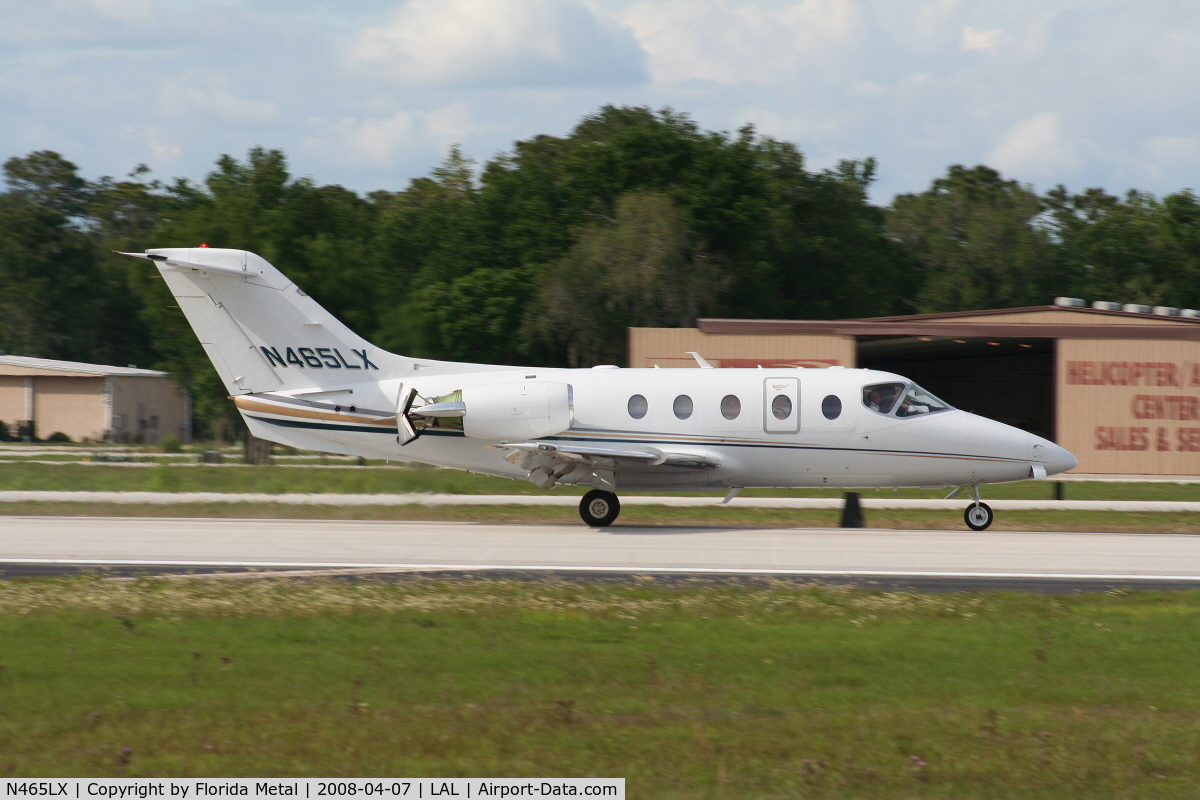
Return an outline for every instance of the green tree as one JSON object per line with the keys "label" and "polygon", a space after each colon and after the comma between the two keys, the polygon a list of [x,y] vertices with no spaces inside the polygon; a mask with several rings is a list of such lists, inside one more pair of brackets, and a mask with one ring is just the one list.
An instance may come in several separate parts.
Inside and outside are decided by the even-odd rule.
{"label": "green tree", "polygon": [[1171,242],[1178,257],[1171,260],[1168,275],[1171,289],[1164,304],[1182,307],[1200,308],[1200,199],[1190,190],[1184,190],[1167,195],[1161,202],[1161,216],[1165,235]]}
{"label": "green tree", "polygon": [[[477,204],[479,191],[474,176],[474,164],[454,146],[445,160],[429,176],[413,180],[406,190],[396,193],[375,192],[369,197],[378,213],[377,231],[369,249],[376,276],[377,327],[379,344],[392,350],[420,357],[477,360],[482,356],[458,349],[470,340],[441,329],[441,325],[470,325],[472,310],[451,300],[456,309],[452,314],[442,313],[435,303],[452,296],[460,299],[471,296],[477,287],[496,281],[515,288],[519,283],[482,275],[467,279],[474,272],[496,266],[495,253],[489,248]],[[507,336],[489,344],[487,351],[505,361],[520,349]]]}
{"label": "green tree", "polygon": [[104,357],[107,363],[153,365],[160,359],[151,341],[151,333],[143,318],[143,295],[136,289],[137,275],[148,271],[144,263],[113,255],[111,251],[138,251],[154,246],[154,231],[180,210],[181,200],[158,180],[143,180],[150,170],[141,164],[125,178],[119,181],[105,176],[90,185],[89,201],[83,212],[87,234],[97,249],[98,267],[104,279],[96,288],[97,297],[105,306],[107,352]]}
{"label": "green tree", "polygon": [[428,326],[430,339],[422,349],[435,355],[486,363],[510,363],[514,353],[519,351],[522,320],[533,290],[527,274],[521,270],[479,269],[451,281],[430,284],[415,294],[414,305],[424,310],[421,319]]}
{"label": "green tree", "polygon": [[701,311],[712,307],[724,281],[719,267],[702,249],[687,229],[684,216],[667,195],[659,192],[629,192],[617,200],[614,218],[585,226],[563,258],[546,270],[539,287],[537,313],[529,319],[533,334],[565,344],[569,366],[625,362],[626,328],[654,326],[680,327],[692,325]]}
{"label": "green tree", "polygon": [[82,214],[90,199],[90,188],[87,182],[78,175],[78,167],[54,151],[45,150],[33,152],[23,157],[12,157],[3,164],[4,174],[12,194],[18,199],[51,209],[69,217]]}
{"label": "green tree", "polygon": [[925,313],[1042,304],[1050,300],[1059,284],[1050,238],[1039,222],[1043,211],[1042,201],[1033,191],[985,166],[970,168],[954,165],[924,193],[897,196],[887,216],[888,233],[908,252],[917,267],[920,287],[913,301],[914,310]]}
{"label": "green tree", "polygon": [[1129,303],[1186,306],[1200,302],[1200,205],[1190,191],[1176,193],[1159,200],[1147,192],[1131,191],[1122,199],[1095,188],[1073,195],[1060,185],[1047,194],[1046,202],[1057,247],[1057,255],[1071,295]]}
{"label": "green tree", "polygon": [[59,211],[4,194],[0,199],[0,349],[19,355],[68,360],[91,361],[103,350],[104,332],[103,306],[97,299],[96,288],[102,281],[92,243],[85,235],[71,226],[68,218]]}
{"label": "green tree", "polygon": [[[907,279],[900,251],[884,234],[883,214],[867,202],[866,189],[873,177],[874,161],[846,162],[833,171],[809,172],[798,149],[745,128],[733,135],[704,131],[687,117],[670,110],[606,107],[587,117],[566,137],[536,136],[483,165],[476,185],[457,150],[432,178],[415,181],[407,191],[388,197],[376,251],[393,315],[383,328],[398,331],[387,340],[397,350],[451,341],[435,329],[434,312],[417,304],[418,293],[433,283],[449,285],[476,270],[505,270],[552,285],[529,292],[542,300],[525,308],[523,328],[539,335],[505,338],[504,362],[570,364],[609,348],[584,342],[613,342],[617,315],[607,301],[573,303],[570,328],[545,325],[546,315],[563,315],[566,287],[573,282],[590,291],[588,278],[570,276],[565,260],[575,259],[584,237],[590,252],[598,246],[593,238],[613,223],[623,198],[655,195],[668,199],[689,242],[716,290],[710,302],[690,304],[730,316],[839,316],[892,313]],[[474,360],[473,352],[435,350],[445,357]],[[654,203],[643,203],[648,225],[655,225]],[[622,231],[634,229],[626,208]],[[676,316],[674,324],[692,324],[694,320]],[[558,297],[550,311],[540,304]]]}

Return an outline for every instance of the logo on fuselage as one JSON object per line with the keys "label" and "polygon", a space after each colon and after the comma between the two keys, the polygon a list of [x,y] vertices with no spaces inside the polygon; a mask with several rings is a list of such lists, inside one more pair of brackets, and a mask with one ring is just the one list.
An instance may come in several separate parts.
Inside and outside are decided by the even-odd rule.
{"label": "logo on fuselage", "polygon": [[377,366],[369,360],[366,349],[361,350],[351,349],[353,359],[362,363],[349,363],[337,348],[329,348],[287,347],[282,355],[276,347],[259,346],[271,367],[286,367],[293,365],[302,368],[320,369],[324,368],[339,369],[371,369],[378,370]]}

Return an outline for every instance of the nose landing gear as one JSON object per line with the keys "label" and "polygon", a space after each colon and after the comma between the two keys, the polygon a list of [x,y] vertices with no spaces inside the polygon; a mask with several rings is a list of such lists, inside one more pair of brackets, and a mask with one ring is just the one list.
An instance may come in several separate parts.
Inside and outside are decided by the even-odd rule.
{"label": "nose landing gear", "polygon": [[[966,524],[971,530],[980,531],[987,529],[994,520],[994,514],[991,508],[985,503],[981,502],[978,485],[972,485],[973,503],[964,511],[964,519]],[[950,499],[958,495],[967,486],[960,486],[945,499]]]}
{"label": "nose landing gear", "polygon": [[994,514],[992,510],[987,504],[980,502],[976,502],[967,508],[964,514],[964,518],[967,525],[970,529],[977,531],[986,530],[992,523],[994,518]]}
{"label": "nose landing gear", "polygon": [[594,489],[583,496],[579,506],[579,512],[583,521],[590,527],[604,527],[609,525],[616,519],[620,512],[620,502],[614,493],[603,490]]}

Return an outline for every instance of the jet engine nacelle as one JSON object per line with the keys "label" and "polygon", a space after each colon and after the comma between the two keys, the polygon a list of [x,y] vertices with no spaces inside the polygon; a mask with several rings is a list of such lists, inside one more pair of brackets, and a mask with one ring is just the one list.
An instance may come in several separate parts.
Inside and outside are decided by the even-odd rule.
{"label": "jet engine nacelle", "polygon": [[570,384],[541,381],[526,381],[469,386],[462,388],[463,414],[463,428],[466,436],[480,439],[509,441],[550,436],[566,431],[572,425],[572,392]]}

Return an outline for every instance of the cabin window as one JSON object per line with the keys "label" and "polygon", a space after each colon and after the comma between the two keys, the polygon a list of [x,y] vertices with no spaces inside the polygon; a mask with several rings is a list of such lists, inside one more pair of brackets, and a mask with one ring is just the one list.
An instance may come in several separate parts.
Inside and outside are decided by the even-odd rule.
{"label": "cabin window", "polygon": [[923,415],[951,409],[952,407],[917,385],[913,385],[902,399],[896,412],[897,417],[907,417]]}
{"label": "cabin window", "polygon": [[863,403],[867,408],[882,414],[890,413],[904,389],[904,384],[897,383],[867,385],[863,390]]}
{"label": "cabin window", "polygon": [[693,414],[693,401],[688,395],[678,395],[673,402],[673,411],[676,417],[680,419],[687,419]]}
{"label": "cabin window", "polygon": [[739,398],[733,395],[727,395],[721,400],[720,409],[723,417],[728,420],[736,419],[740,415],[741,405]]}
{"label": "cabin window", "polygon": [[648,408],[648,403],[646,398],[638,393],[629,398],[627,406],[628,412],[631,417],[635,419],[641,419],[646,415]]}
{"label": "cabin window", "polygon": [[824,398],[821,405],[822,412],[825,417],[830,420],[835,420],[840,416],[842,409],[842,403],[839,397],[833,395],[829,395]]}
{"label": "cabin window", "polygon": [[779,394],[774,397],[771,403],[771,411],[774,417],[781,420],[787,419],[791,415],[793,406],[791,399],[787,395]]}

